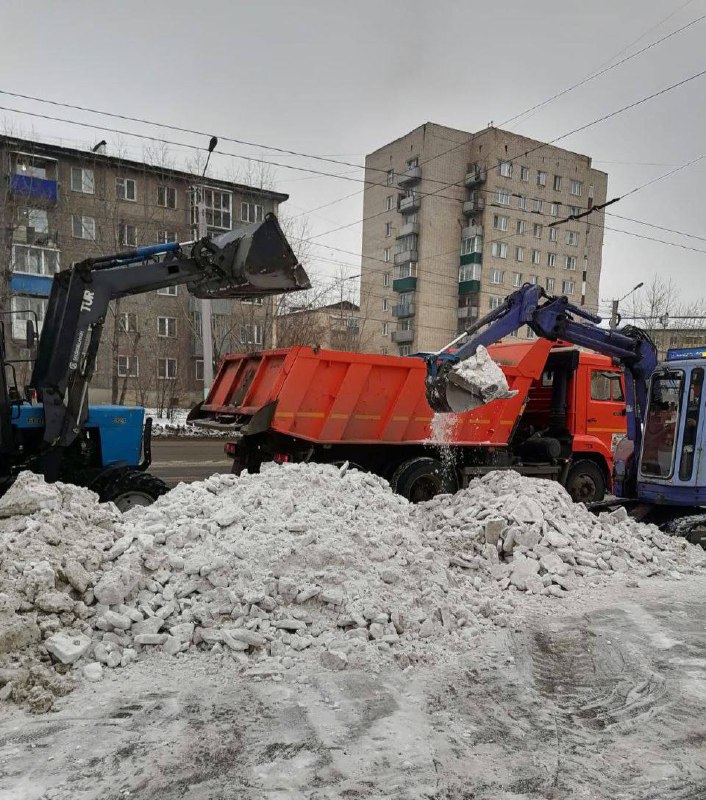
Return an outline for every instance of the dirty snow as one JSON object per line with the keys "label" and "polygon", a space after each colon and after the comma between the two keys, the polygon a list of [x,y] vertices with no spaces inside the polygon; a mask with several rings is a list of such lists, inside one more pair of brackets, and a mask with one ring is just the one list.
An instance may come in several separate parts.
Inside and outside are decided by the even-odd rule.
{"label": "dirty snow", "polygon": [[309,663],[327,671],[419,668],[440,663],[466,651],[483,631],[515,628],[520,608],[550,604],[567,613],[582,608],[586,591],[608,584],[622,591],[652,577],[677,581],[690,572],[704,573],[706,556],[702,550],[624,517],[622,511],[595,517],[573,502],[559,484],[522,477],[512,472],[491,473],[459,493],[414,506],[391,491],[383,479],[358,471],[317,464],[271,465],[258,475],[215,475],[202,482],[177,487],[153,505],[120,515],[112,504],[101,505],[89,490],[60,484],[47,485],[37,476],[24,472],[0,502],[0,698],[14,700],[39,713],[51,709],[55,696],[69,692],[77,681],[100,682],[105,675],[147,655],[170,662],[176,658],[227,659],[244,678],[282,680],[289,669]]}
{"label": "dirty snow", "polygon": [[152,432],[154,437],[183,437],[206,438],[225,438],[230,434],[196,426],[192,423],[186,422],[190,409],[176,409],[160,412],[155,408],[145,408],[145,418],[152,417]]}

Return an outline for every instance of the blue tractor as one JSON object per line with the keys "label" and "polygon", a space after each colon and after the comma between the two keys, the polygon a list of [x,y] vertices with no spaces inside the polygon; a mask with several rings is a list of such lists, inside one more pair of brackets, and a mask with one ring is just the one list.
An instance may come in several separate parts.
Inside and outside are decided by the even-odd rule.
{"label": "blue tractor", "polygon": [[[147,472],[151,459],[151,419],[144,423],[144,408],[88,405],[88,387],[94,373],[97,351],[111,300],[182,284],[197,298],[249,298],[309,288],[309,281],[273,214],[261,222],[242,226],[223,234],[186,243],[169,243],[143,247],[108,256],[83,261],[55,275],[28,387],[17,386],[15,362],[6,358],[4,329],[0,330],[0,490],[5,491],[21,470],[33,470],[51,482],[59,480],[93,489],[103,501],[114,501],[121,510],[150,503],[168,490],[164,482]],[[34,348],[34,324],[27,322],[27,347]]]}
{"label": "blue tractor", "polygon": [[[486,346],[527,326],[538,336],[554,341],[567,342],[611,357],[623,367],[625,375],[627,437],[616,447],[613,490],[615,498],[588,506],[594,512],[622,507],[634,518],[659,525],[662,529],[682,535],[691,541],[706,546],[706,452],[703,447],[706,421],[703,391],[706,366],[706,348],[669,351],[666,362],[658,363],[656,347],[645,332],[631,325],[614,331],[599,327],[601,318],[569,303],[567,297],[550,297],[537,285],[526,284],[507,297],[500,306],[478,321],[438,353],[427,358],[427,399],[433,411],[445,413],[469,410],[501,396],[492,386],[474,384],[471,372],[455,369],[456,365],[473,355],[480,345]],[[566,378],[555,374],[552,389],[552,406],[558,408],[566,404]],[[559,427],[541,433],[545,437],[561,439],[564,432]]]}

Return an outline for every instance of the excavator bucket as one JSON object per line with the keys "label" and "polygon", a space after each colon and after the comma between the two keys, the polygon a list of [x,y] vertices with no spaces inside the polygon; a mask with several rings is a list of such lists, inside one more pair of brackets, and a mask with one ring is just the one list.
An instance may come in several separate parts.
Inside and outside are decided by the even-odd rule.
{"label": "excavator bucket", "polygon": [[444,370],[437,379],[435,389],[443,402],[432,405],[433,410],[461,413],[473,410],[494,400],[513,398],[518,392],[509,390],[506,378],[499,366],[494,362],[484,347],[480,346],[472,356]]}
{"label": "excavator bucket", "polygon": [[189,285],[189,291],[197,298],[247,298],[285,293],[310,288],[309,279],[288,242],[274,214],[267,214],[263,222],[241,225],[226,233],[203,239],[193,245],[192,257],[207,260],[219,270],[220,275]]}

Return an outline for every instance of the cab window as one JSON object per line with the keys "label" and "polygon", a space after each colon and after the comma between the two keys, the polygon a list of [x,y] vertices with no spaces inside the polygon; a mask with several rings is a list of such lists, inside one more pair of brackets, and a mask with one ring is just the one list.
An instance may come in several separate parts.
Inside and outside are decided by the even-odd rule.
{"label": "cab window", "polygon": [[651,381],[648,407],[645,420],[641,467],[641,474],[663,478],[671,477],[674,466],[674,454],[684,378],[683,370],[667,370],[654,374]]}
{"label": "cab window", "polygon": [[680,480],[689,480],[692,476],[694,465],[694,456],[696,448],[697,432],[702,401],[702,392],[704,380],[704,368],[694,368],[691,373],[685,418],[685,422],[680,459],[679,476]]}
{"label": "cab window", "polygon": [[624,400],[624,396],[620,378],[620,373],[594,370],[591,376],[591,399],[598,401],[611,401],[618,402]]}

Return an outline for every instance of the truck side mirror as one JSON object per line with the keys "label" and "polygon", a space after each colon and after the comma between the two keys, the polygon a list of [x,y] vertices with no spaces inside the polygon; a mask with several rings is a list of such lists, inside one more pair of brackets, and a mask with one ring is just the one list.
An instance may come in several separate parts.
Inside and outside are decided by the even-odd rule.
{"label": "truck side mirror", "polygon": [[36,341],[36,333],[33,321],[29,318],[26,322],[26,345],[27,349],[33,349],[35,345]]}

